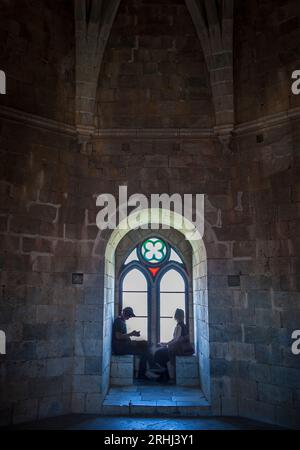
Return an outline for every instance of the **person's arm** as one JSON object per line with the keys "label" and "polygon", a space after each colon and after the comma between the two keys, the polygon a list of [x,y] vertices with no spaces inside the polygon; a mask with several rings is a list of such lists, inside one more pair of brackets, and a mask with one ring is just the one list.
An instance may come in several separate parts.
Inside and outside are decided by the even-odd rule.
{"label": "person's arm", "polygon": [[181,335],[181,327],[178,325],[177,325],[174,331],[174,336],[172,340],[168,342],[164,343],[160,343],[159,345],[163,347],[169,346],[171,344],[177,341]]}
{"label": "person's arm", "polygon": [[182,329],[180,325],[178,324],[175,329],[174,334],[173,342],[174,341],[176,341],[181,337],[182,333]]}
{"label": "person's arm", "polygon": [[171,341],[166,344],[169,345],[178,341],[178,340],[181,336],[182,330],[180,325],[177,325],[174,331],[174,335],[172,340]]}
{"label": "person's arm", "polygon": [[117,340],[127,340],[134,336],[137,337],[139,337],[140,333],[136,331],[132,331],[131,333],[123,334],[121,332],[117,331],[115,335]]}

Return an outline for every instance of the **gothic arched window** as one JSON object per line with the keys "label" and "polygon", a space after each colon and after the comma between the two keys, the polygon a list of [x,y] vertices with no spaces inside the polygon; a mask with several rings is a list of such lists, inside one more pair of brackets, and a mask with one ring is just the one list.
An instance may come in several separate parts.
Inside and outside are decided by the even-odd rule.
{"label": "gothic arched window", "polygon": [[128,333],[133,330],[141,331],[141,337],[136,339],[145,339],[154,344],[170,341],[172,339],[175,326],[174,316],[175,310],[179,308],[184,310],[187,325],[189,320],[188,301],[188,284],[185,265],[179,253],[168,243],[157,237],[151,237],[140,243],[127,257],[120,270],[120,288],[119,303],[120,309],[130,305],[134,310],[136,317],[129,320],[127,324]]}

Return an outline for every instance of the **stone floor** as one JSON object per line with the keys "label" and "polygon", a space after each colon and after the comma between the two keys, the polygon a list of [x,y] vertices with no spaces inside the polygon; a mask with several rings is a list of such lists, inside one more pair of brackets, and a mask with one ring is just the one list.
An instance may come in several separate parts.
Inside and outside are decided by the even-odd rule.
{"label": "stone floor", "polygon": [[210,415],[210,407],[200,388],[196,388],[182,387],[174,385],[159,385],[155,384],[136,384],[132,386],[122,387],[111,387],[103,403],[103,414],[112,415],[134,415],[142,414],[151,415],[162,414],[188,416],[193,415]]}
{"label": "stone floor", "polygon": [[163,418],[155,417],[151,418],[143,417],[134,418],[126,417],[102,417],[91,415],[70,415],[45,420],[23,425],[15,426],[11,429],[20,430],[175,430],[252,430],[279,429],[274,426],[240,418],[221,418],[217,417],[189,418]]}

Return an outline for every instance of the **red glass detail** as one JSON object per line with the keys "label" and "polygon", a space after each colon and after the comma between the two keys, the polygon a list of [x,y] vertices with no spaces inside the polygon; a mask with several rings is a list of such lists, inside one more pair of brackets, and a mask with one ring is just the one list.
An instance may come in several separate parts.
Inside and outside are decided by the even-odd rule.
{"label": "red glass detail", "polygon": [[148,268],[148,269],[151,273],[153,277],[155,277],[159,270],[159,268]]}

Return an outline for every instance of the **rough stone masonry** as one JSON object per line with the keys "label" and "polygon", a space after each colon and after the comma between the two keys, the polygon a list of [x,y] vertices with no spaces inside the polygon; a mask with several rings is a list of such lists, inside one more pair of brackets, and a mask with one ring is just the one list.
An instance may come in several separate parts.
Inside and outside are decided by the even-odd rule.
{"label": "rough stone masonry", "polygon": [[[73,3],[65,0],[11,0],[0,4],[0,67],[6,74],[7,94],[0,97],[0,330],[6,331],[7,355],[0,355],[0,424],[5,425],[70,413],[101,413],[101,403],[106,392],[110,358],[109,337],[104,331],[106,322],[110,324],[116,274],[106,275],[105,255],[110,233],[100,233],[96,225],[96,196],[106,192],[116,195],[120,185],[127,185],[129,193],[205,193],[205,261],[198,262],[207,267],[194,284],[197,320],[207,323],[207,333],[198,336],[201,352],[199,362],[213,414],[242,416],[290,427],[300,427],[300,358],[291,352],[293,330],[300,329],[300,96],[291,93],[291,74],[300,67],[300,12],[297,0],[227,1],[225,10],[219,9],[220,2],[212,0],[208,9],[197,7],[198,2],[179,0],[139,0],[105,1],[99,11],[94,0],[88,15],[85,0]],[[83,284],[72,284],[72,274],[83,273]],[[82,41],[82,30],[88,33],[88,45]],[[104,295],[110,296],[111,303],[105,304]],[[101,41],[106,47],[98,48],[95,43]]]}

